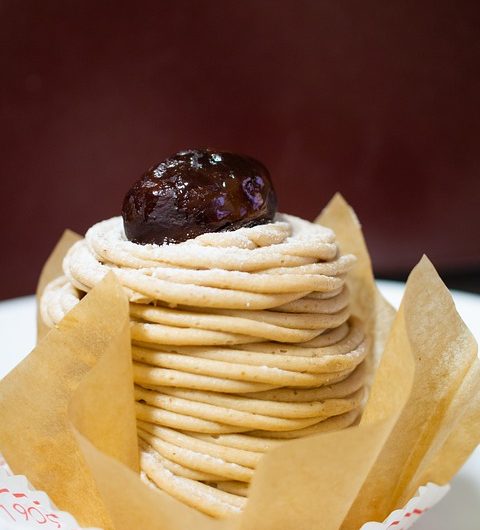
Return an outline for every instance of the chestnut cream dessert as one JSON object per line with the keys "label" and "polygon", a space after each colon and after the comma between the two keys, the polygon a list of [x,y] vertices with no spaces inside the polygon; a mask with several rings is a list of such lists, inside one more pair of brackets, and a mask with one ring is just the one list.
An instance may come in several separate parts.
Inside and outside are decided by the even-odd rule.
{"label": "chestnut cream dessert", "polygon": [[63,262],[64,275],[49,284],[41,300],[41,315],[47,326],[55,326],[107,272],[113,271],[130,300],[132,354],[142,475],[147,483],[212,516],[222,518],[243,508],[255,467],[265,452],[290,439],[347,427],[357,421],[366,396],[366,361],[368,346],[361,323],[350,314],[346,275],[355,262],[355,256],[341,254],[331,229],[276,211],[277,201],[268,170],[260,162],[242,155],[205,149],[182,151],[147,171],[125,196],[122,216],[99,222],[88,230],[84,239],[71,246]]}

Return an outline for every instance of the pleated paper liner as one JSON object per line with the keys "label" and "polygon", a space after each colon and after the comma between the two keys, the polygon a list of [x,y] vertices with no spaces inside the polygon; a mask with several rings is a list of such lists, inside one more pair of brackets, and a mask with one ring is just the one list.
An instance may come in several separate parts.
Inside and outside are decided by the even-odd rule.
{"label": "pleated paper liner", "polygon": [[[66,512],[58,510],[46,493],[34,489],[25,476],[17,475],[11,475],[7,470],[7,466],[0,455],[0,527],[4,530],[20,530],[53,528],[67,530],[80,530],[80,526],[72,515]],[[420,488],[417,496],[410,500],[404,508],[394,511],[383,523],[371,522],[364,524],[360,530],[385,530],[389,529],[406,530],[424,513],[441,500],[448,490],[448,486],[439,487],[432,483]],[[84,530],[97,530],[93,528]]]}
{"label": "pleated paper liner", "polygon": [[[6,464],[0,455],[0,529],[5,530],[51,529],[80,530],[80,526],[72,515],[66,512],[58,510],[45,492],[35,490],[24,475],[11,475]],[[84,530],[97,530],[93,528]]]}
{"label": "pleated paper liner", "polygon": [[[0,382],[0,449],[14,472],[26,475],[35,487],[47,492],[57,507],[74,515],[80,526],[122,530],[141,528],[172,530],[196,529],[255,530],[285,529],[354,530],[361,528],[404,528],[443,495],[444,487],[480,441],[480,370],[475,341],[459,317],[449,293],[426,257],[412,272],[397,316],[376,291],[367,251],[355,215],[338,195],[321,215],[321,222],[335,230],[342,251],[355,253],[360,260],[349,280],[355,314],[365,320],[374,344],[376,372],[369,400],[359,425],[342,430],[289,441],[265,455],[256,469],[245,510],[236,517],[215,520],[144,484],[139,478],[127,298],[112,274],[104,279],[51,331],[38,344],[31,354]],[[67,234],[51,257],[43,273],[39,289],[58,274],[62,255],[76,237]],[[414,498],[419,487],[433,482],[423,490]]]}

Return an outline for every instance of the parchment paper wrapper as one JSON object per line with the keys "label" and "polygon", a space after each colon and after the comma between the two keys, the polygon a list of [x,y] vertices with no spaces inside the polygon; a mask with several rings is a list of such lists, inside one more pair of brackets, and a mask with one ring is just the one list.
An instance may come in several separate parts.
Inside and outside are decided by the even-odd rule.
{"label": "parchment paper wrapper", "polygon": [[[335,230],[342,252],[354,252],[360,260],[348,282],[354,294],[353,311],[365,320],[374,342],[376,372],[371,394],[360,424],[345,430],[289,441],[264,456],[257,468],[243,514],[226,520],[214,520],[139,481],[138,471],[127,298],[111,273],[44,338],[26,359],[0,382],[0,449],[14,472],[26,474],[35,487],[46,490],[58,507],[72,513],[81,525],[120,530],[143,528],[163,530],[340,530],[375,529],[388,527],[375,525],[374,521],[413,519],[445,492],[432,485],[410,501],[420,486],[432,482],[445,485],[480,441],[480,368],[474,339],[457,314],[453,301],[428,259],[424,257],[410,275],[400,309],[396,315],[376,290],[368,255],[356,217],[340,196],[335,196],[318,220]],[[55,249],[42,274],[38,292],[51,279],[59,274],[62,255],[78,236],[68,231]],[[404,511],[390,513],[406,504]]]}

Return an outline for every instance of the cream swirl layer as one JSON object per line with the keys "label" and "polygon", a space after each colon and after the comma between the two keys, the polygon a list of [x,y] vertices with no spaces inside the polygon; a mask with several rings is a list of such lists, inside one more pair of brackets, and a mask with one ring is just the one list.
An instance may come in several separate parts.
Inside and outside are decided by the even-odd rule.
{"label": "cream swirl layer", "polygon": [[274,223],[228,232],[206,234],[182,243],[170,245],[139,245],[126,240],[120,217],[98,223],[88,230],[85,239],[75,244],[64,259],[64,272],[74,286],[86,292],[109,271],[113,271],[127,290],[132,302],[160,301],[169,304],[228,309],[256,310],[277,307],[314,293],[335,294],[344,284],[344,275],[356,261],[353,255],[340,256],[333,231],[292,216],[280,215]]}
{"label": "cream swirl layer", "polygon": [[[113,272],[125,289],[131,302],[132,338],[139,342],[187,345],[239,344],[262,340],[270,340],[285,343],[305,342],[313,339],[326,329],[338,327],[349,318],[349,292],[344,285],[346,273],[356,261],[353,255],[339,255],[333,231],[292,216],[280,215],[274,223],[228,232],[205,234],[187,242],[173,245],[139,245],[126,240],[120,217],[95,224],[87,233],[85,239],[75,244],[66,255],[63,266],[67,282],[63,285],[57,284],[46,292],[43,312],[45,321],[50,324],[56,323],[62,315],[62,308],[70,309],[82,292],[87,292],[109,272]],[[240,270],[230,270],[235,265]]]}

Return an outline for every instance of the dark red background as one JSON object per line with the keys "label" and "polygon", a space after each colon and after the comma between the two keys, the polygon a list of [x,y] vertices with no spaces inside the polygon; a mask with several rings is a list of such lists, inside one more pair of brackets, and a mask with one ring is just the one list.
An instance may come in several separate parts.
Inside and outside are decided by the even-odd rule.
{"label": "dark red background", "polygon": [[39,268],[65,226],[82,232],[95,221],[118,214],[124,193],[148,166],[181,148],[208,145],[247,153],[262,160],[272,171],[282,209],[311,219],[337,189],[344,193],[362,220],[378,274],[404,274],[426,251],[443,273],[480,270],[480,95],[480,3],[475,1],[243,1],[140,1],[135,2],[0,0],[0,68],[1,222],[0,299],[33,292]]}

